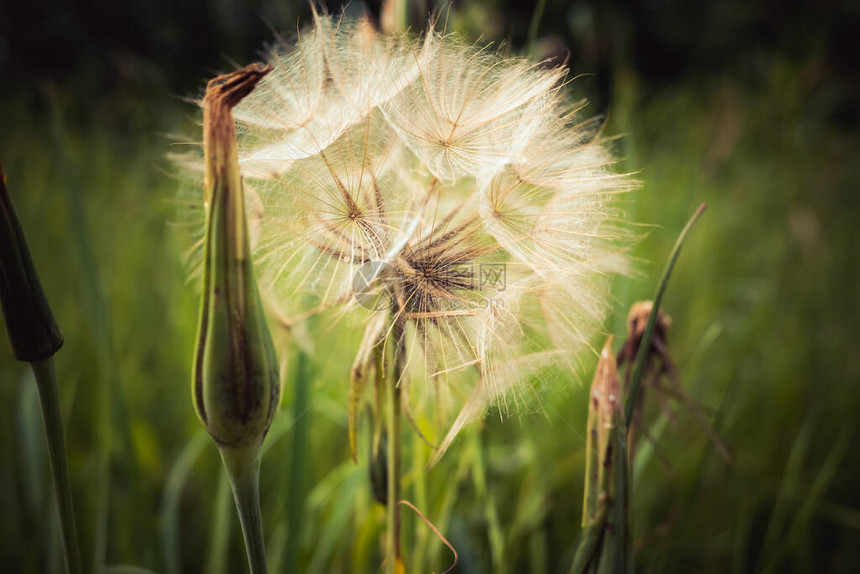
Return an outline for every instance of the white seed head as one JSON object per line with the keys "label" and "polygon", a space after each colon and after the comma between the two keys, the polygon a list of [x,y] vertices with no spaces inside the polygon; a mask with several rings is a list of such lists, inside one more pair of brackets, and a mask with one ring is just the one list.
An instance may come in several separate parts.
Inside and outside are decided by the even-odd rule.
{"label": "white seed head", "polygon": [[[316,16],[313,28],[301,34],[293,46],[279,45],[268,57],[273,70],[236,109],[240,163],[252,206],[252,237],[260,282],[296,322],[314,313],[362,330],[383,312],[405,324],[407,367],[400,384],[407,392],[410,410],[438,423],[439,457],[463,426],[496,404],[504,411],[530,404],[546,379],[568,379],[608,308],[607,277],[623,269],[623,221],[616,205],[617,195],[635,187],[628,177],[611,172],[612,157],[599,136],[597,122],[576,123],[565,96],[565,68],[549,68],[469,44],[431,30],[419,42],[404,36],[380,36],[366,22]],[[384,287],[388,310],[367,310],[354,291],[356,274],[368,271]],[[358,355],[391,333],[390,329],[369,329]]]}

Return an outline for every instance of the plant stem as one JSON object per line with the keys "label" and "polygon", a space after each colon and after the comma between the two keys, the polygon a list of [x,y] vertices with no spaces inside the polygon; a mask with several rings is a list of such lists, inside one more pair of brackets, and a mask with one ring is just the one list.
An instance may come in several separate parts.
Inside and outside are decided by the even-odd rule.
{"label": "plant stem", "polygon": [[400,545],[401,516],[398,502],[401,498],[402,436],[401,429],[402,401],[401,380],[405,351],[402,327],[396,318],[392,336],[395,342],[393,373],[392,380],[386,383],[387,406],[386,421],[389,439],[386,514],[387,519],[386,546],[388,551],[387,572],[391,574],[403,574],[404,568]]}
{"label": "plant stem", "polygon": [[289,449],[282,461],[289,466],[284,468],[284,473],[288,478],[289,488],[286,492],[286,499],[284,507],[286,512],[288,537],[284,548],[285,572],[299,572],[299,533],[305,521],[306,502],[308,479],[308,468],[305,462],[308,458],[308,451],[310,443],[310,431],[311,417],[303,416],[310,409],[311,396],[308,357],[303,350],[299,350],[295,358],[295,370],[293,388],[293,425],[290,442],[284,445]]}
{"label": "plant stem", "polygon": [[219,447],[227,471],[239,516],[244,538],[249,565],[251,574],[266,574],[267,570],[265,546],[264,541],[259,500],[260,446],[238,447]]}
{"label": "plant stem", "polygon": [[53,358],[35,361],[30,363],[36,382],[40,401],[45,433],[48,445],[50,464],[52,472],[61,525],[63,545],[65,553],[66,570],[71,574],[80,574],[81,568],[72,497],[68,471],[64,433],[60,410],[59,397]]}
{"label": "plant stem", "polygon": [[380,12],[380,24],[384,32],[389,33],[401,33],[406,31],[408,27],[408,0],[383,0]]}
{"label": "plant stem", "polygon": [[652,339],[657,318],[664,293],[683,244],[690,229],[706,208],[706,204],[702,203],[691,217],[681,232],[676,241],[657,288],[653,301],[652,309],[644,332],[639,347],[632,376],[630,388],[626,400],[624,414],[625,427],[630,429],[634,412],[635,404],[641,382],[644,374],[645,366]]}
{"label": "plant stem", "polygon": [[533,56],[535,45],[540,24],[546,5],[546,0],[537,0],[530,24],[527,40],[527,53],[529,57]]}

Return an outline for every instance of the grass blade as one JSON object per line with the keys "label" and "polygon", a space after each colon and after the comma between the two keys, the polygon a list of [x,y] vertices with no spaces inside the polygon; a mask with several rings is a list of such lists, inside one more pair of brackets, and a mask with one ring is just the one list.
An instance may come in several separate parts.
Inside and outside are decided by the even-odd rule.
{"label": "grass blade", "polygon": [[662,299],[681,249],[688,233],[696,221],[706,208],[706,204],[702,203],[686,224],[676,241],[654,296],[652,309],[638,351],[624,411],[625,426],[629,428],[633,417],[637,395],[641,384],[658,314]]}
{"label": "grass blade", "polygon": [[192,467],[205,448],[208,444],[208,436],[206,432],[201,430],[185,447],[168,475],[164,492],[160,521],[161,541],[164,554],[166,570],[168,574],[181,574],[181,558],[179,532],[179,501],[185,484]]}

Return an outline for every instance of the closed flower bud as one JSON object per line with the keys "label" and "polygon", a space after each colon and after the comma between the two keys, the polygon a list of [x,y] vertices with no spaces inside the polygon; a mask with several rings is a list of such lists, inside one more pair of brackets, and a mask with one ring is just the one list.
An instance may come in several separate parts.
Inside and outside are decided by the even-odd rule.
{"label": "closed flower bud", "polygon": [[613,338],[610,336],[604,345],[591,387],[589,400],[586,472],[586,482],[583,518],[584,527],[598,512],[598,507],[615,497],[615,466],[626,461],[619,460],[620,436],[617,431],[624,428],[622,410],[622,397],[616,360],[612,352]]}
{"label": "closed flower bud", "polygon": [[[653,306],[653,301],[638,301],[631,306],[627,319],[627,333],[628,337],[617,358],[619,365],[626,363],[632,365],[636,358]],[[669,368],[671,360],[668,355],[667,340],[668,331],[673,321],[661,308],[658,313],[650,346],[648,350],[648,365],[652,366],[658,356],[663,362],[663,368]]]}
{"label": "closed flower bud", "polygon": [[13,352],[18,360],[32,362],[49,358],[63,345],[63,337],[54,319],[38,278],[20,225],[6,187],[6,178],[0,166],[0,301]]}
{"label": "closed flower bud", "polygon": [[203,296],[193,377],[195,405],[199,416],[219,446],[241,447],[261,444],[271,423],[279,396],[279,367],[266,321],[253,270],[242,186],[238,163],[232,109],[270,69],[260,66],[250,66],[236,72],[218,77],[209,82],[204,99],[205,196],[207,205],[207,221],[203,283]]}
{"label": "closed flower bud", "polygon": [[626,438],[627,430],[623,422],[621,389],[615,356],[612,352],[613,339],[610,335],[604,346],[591,387],[587,428],[587,453],[582,525],[583,532],[571,572],[577,574],[585,572],[614,572],[625,573],[631,571],[632,541],[630,535],[630,480]]}

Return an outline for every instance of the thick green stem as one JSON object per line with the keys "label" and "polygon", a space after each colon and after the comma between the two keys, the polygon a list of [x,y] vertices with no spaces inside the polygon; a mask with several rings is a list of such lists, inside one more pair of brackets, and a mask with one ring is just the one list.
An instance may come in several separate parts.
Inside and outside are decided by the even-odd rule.
{"label": "thick green stem", "polygon": [[239,448],[221,447],[220,451],[227,471],[239,516],[244,538],[248,559],[251,574],[266,574],[267,570],[265,549],[259,500],[259,474],[261,449],[257,446]]}
{"label": "thick green stem", "polygon": [[53,359],[49,358],[30,363],[35,376],[40,401],[52,472],[60,518],[67,573],[77,574],[81,572],[80,559],[72,497],[67,463],[64,433],[60,409],[59,396]]}
{"label": "thick green stem", "polygon": [[403,574],[404,568],[400,545],[401,517],[398,503],[401,499],[402,434],[401,430],[402,402],[401,377],[403,373],[403,362],[405,358],[405,350],[402,329],[396,319],[393,331],[394,349],[394,364],[392,379],[385,384],[387,400],[386,422],[389,440],[388,445],[388,470],[386,515],[387,519],[386,546],[388,554],[387,569],[388,574]]}

